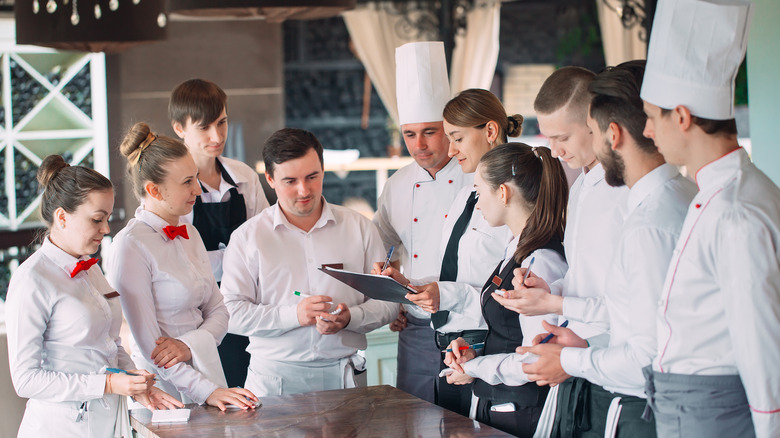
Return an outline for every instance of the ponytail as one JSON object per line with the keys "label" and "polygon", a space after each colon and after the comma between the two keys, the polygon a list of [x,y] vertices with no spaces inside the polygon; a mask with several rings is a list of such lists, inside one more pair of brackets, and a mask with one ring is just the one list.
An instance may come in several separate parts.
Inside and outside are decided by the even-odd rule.
{"label": "ponytail", "polygon": [[517,248],[514,255],[516,261],[520,263],[532,252],[542,247],[554,238],[562,241],[566,222],[566,209],[568,201],[568,183],[561,163],[551,155],[549,148],[543,147],[533,147],[520,143],[508,143],[497,147],[486,153],[480,161],[482,175],[492,190],[496,190],[501,184],[510,184],[519,191],[520,196],[524,199],[531,213],[525,226],[521,233]]}

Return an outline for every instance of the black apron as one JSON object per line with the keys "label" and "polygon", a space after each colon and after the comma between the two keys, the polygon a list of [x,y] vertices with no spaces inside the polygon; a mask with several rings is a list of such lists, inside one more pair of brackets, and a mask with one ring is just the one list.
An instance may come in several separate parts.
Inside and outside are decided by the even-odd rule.
{"label": "black apron", "polygon": [[[193,210],[193,224],[200,234],[207,250],[211,251],[219,249],[219,243],[227,245],[232,232],[247,220],[247,212],[243,194],[238,192],[236,184],[225,170],[220,161],[215,160],[224,181],[233,186],[230,190],[230,199],[224,202],[210,203],[202,203],[201,196],[197,196]],[[244,386],[250,359],[250,355],[246,350],[249,343],[248,337],[228,333],[218,347],[220,358],[227,382],[228,387]],[[207,193],[206,188],[201,184],[202,192]]]}
{"label": "black apron", "polygon": [[[479,399],[477,410],[477,420],[517,436],[532,436],[536,428],[549,390],[549,386],[540,387],[533,382],[519,386],[512,386],[501,384],[491,385],[477,378],[473,385],[473,392]],[[498,289],[513,290],[514,269],[521,266],[512,258],[503,269],[498,265],[484,286],[481,298],[483,316],[488,325],[488,333],[485,340],[484,355],[494,354],[513,353],[522,344],[524,337],[517,313],[502,306],[491,296],[492,292]],[[489,407],[512,402],[515,406],[515,412],[492,412]],[[564,256],[563,245],[557,240],[553,239],[541,248],[551,249]]]}

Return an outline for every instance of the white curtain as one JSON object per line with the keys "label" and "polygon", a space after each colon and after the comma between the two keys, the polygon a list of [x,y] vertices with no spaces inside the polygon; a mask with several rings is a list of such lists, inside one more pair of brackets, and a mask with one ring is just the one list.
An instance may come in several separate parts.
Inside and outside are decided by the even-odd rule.
{"label": "white curtain", "polygon": [[478,88],[489,89],[493,79],[498,58],[499,49],[500,1],[496,0],[489,1],[477,1],[475,7],[467,13],[467,26],[465,32],[459,32],[455,38],[455,46],[452,57],[450,76],[451,91],[454,95],[465,89],[472,88]]}
{"label": "white curtain", "polygon": [[358,5],[354,10],[342,12],[343,17],[358,56],[363,64],[386,109],[397,125],[398,121],[398,112],[396,100],[395,71],[395,48],[409,42],[430,40],[431,38],[421,38],[415,34],[413,29],[401,25],[402,17],[388,12],[392,7],[391,2],[370,2]]}
{"label": "white curtain", "polygon": [[[388,112],[397,125],[398,121],[395,81],[395,49],[404,44],[417,41],[431,41],[439,39],[437,35],[419,34],[418,30],[404,25],[401,15],[388,12],[393,9],[392,2],[369,2],[358,5],[354,10],[342,12],[343,17],[357,53]],[[467,29],[456,37],[451,69],[449,73],[452,95],[466,88],[489,88],[493,78],[498,57],[499,44],[500,0],[485,0],[476,2],[475,8],[467,13]]]}
{"label": "white curtain", "polygon": [[[614,66],[626,61],[638,59],[646,59],[646,53],[647,47],[646,43],[640,40],[639,35],[642,29],[641,25],[637,24],[633,28],[628,30],[624,28],[617,13],[604,4],[604,0],[595,0],[597,5],[602,39],[604,48],[605,60],[607,66]],[[618,0],[607,0],[613,6],[618,4]]]}

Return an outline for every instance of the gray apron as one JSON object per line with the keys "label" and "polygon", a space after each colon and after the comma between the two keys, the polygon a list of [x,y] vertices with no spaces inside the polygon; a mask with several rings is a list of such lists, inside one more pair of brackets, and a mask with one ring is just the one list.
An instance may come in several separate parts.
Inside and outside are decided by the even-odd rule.
{"label": "gray apron", "polygon": [[[648,404],[656,418],[657,436],[665,438],[673,438],[680,437],[691,438],[736,437],[745,438],[756,437],[746,394],[739,375],[718,375],[714,376],[686,375],[654,372],[650,366],[643,369],[646,380],[645,392],[648,397]],[[646,411],[644,416],[649,417],[650,412]]]}
{"label": "gray apron", "polygon": [[399,334],[397,361],[397,388],[429,402],[434,404],[434,388],[439,372],[440,352],[435,343],[434,331],[430,326],[430,319],[419,319],[406,312],[407,326]]}

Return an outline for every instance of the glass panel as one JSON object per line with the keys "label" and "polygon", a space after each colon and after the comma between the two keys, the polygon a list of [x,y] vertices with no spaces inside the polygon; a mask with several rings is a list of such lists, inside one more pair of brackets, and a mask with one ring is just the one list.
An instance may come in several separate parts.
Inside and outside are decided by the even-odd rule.
{"label": "glass panel", "polygon": [[14,151],[15,179],[16,202],[17,214],[21,214],[24,209],[35,200],[38,195],[38,183],[36,177],[38,166],[17,150]]}
{"label": "glass panel", "polygon": [[14,126],[27,115],[48,92],[48,89],[35,79],[11,57],[9,60],[12,84],[12,117]]}
{"label": "glass panel", "polygon": [[91,89],[91,80],[90,65],[88,62],[62,90],[62,94],[72,102],[84,113],[91,118],[92,112]]}

